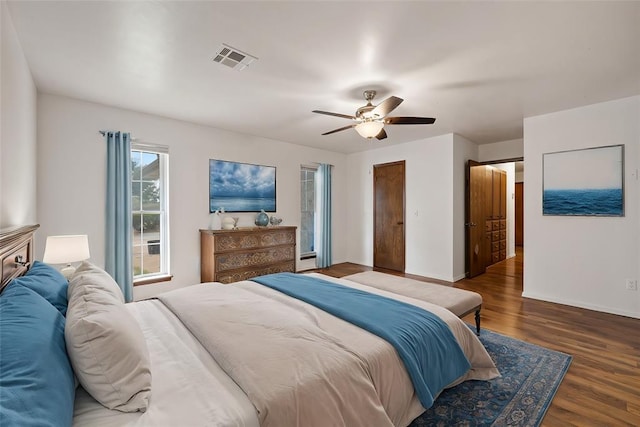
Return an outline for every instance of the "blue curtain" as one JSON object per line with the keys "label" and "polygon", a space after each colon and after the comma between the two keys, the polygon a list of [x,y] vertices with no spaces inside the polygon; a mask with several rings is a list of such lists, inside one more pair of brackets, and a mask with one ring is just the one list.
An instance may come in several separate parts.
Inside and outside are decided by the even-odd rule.
{"label": "blue curtain", "polygon": [[105,132],[105,140],[107,147],[107,177],[106,212],[106,242],[105,269],[114,279],[122,290],[126,302],[132,301],[133,297],[132,246],[131,236],[132,228],[131,205],[131,167],[130,134],[118,132]]}
{"label": "blue curtain", "polygon": [[316,263],[318,268],[324,268],[332,265],[332,241],[331,237],[332,233],[331,202],[331,165],[327,164],[320,164],[317,172],[316,189],[318,208],[318,220],[316,223],[315,243],[316,249]]}

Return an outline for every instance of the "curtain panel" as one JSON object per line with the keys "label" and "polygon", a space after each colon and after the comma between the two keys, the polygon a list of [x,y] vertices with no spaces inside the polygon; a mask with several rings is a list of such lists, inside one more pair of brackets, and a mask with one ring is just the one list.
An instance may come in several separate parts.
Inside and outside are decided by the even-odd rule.
{"label": "curtain panel", "polygon": [[331,216],[332,206],[331,200],[332,198],[331,165],[327,164],[320,164],[318,168],[316,184],[317,203],[318,209],[318,219],[316,222],[315,244],[316,248],[316,264],[318,268],[324,268],[332,265],[332,214]]}
{"label": "curtain panel", "polygon": [[106,203],[106,237],[105,270],[111,275],[122,290],[126,303],[133,300],[132,240],[131,195],[131,142],[129,133],[115,132],[110,131],[103,133],[107,147],[107,180]]}

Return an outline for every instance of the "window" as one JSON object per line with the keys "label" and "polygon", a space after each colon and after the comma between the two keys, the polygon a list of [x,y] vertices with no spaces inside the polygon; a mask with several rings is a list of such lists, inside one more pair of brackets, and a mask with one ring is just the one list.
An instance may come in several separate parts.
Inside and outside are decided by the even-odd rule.
{"label": "window", "polygon": [[300,258],[303,259],[315,258],[314,241],[315,217],[315,176],[317,169],[312,167],[302,166],[301,171],[301,218],[300,241]]}
{"label": "window", "polygon": [[132,262],[134,278],[134,284],[139,284],[165,280],[169,278],[168,188],[168,151],[165,147],[134,144],[131,151],[132,173],[131,179],[132,197],[131,209],[132,213]]}

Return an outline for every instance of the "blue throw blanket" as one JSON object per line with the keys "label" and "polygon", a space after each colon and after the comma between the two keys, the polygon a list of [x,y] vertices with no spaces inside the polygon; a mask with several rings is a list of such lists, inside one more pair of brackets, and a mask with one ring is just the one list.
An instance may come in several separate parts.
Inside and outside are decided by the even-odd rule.
{"label": "blue throw blanket", "polygon": [[471,366],[447,324],[434,314],[413,305],[312,277],[290,273],[279,273],[253,278],[251,280],[313,305],[335,316],[347,321],[384,339],[394,346],[405,366],[414,386],[417,395],[423,407],[430,408],[438,394],[449,384],[467,372]]}

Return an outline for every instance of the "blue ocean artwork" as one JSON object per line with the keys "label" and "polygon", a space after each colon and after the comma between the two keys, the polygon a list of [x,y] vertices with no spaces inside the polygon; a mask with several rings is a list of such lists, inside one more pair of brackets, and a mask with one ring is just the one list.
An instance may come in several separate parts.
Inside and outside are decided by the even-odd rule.
{"label": "blue ocean artwork", "polygon": [[590,216],[623,216],[624,212],[623,207],[623,190],[620,188],[612,188],[608,189],[554,189],[544,190],[543,195],[543,215]]}
{"label": "blue ocean artwork", "polygon": [[227,212],[259,212],[263,210],[270,212],[276,212],[276,167],[258,165],[211,159],[209,173],[209,207],[210,213],[222,208]]}

